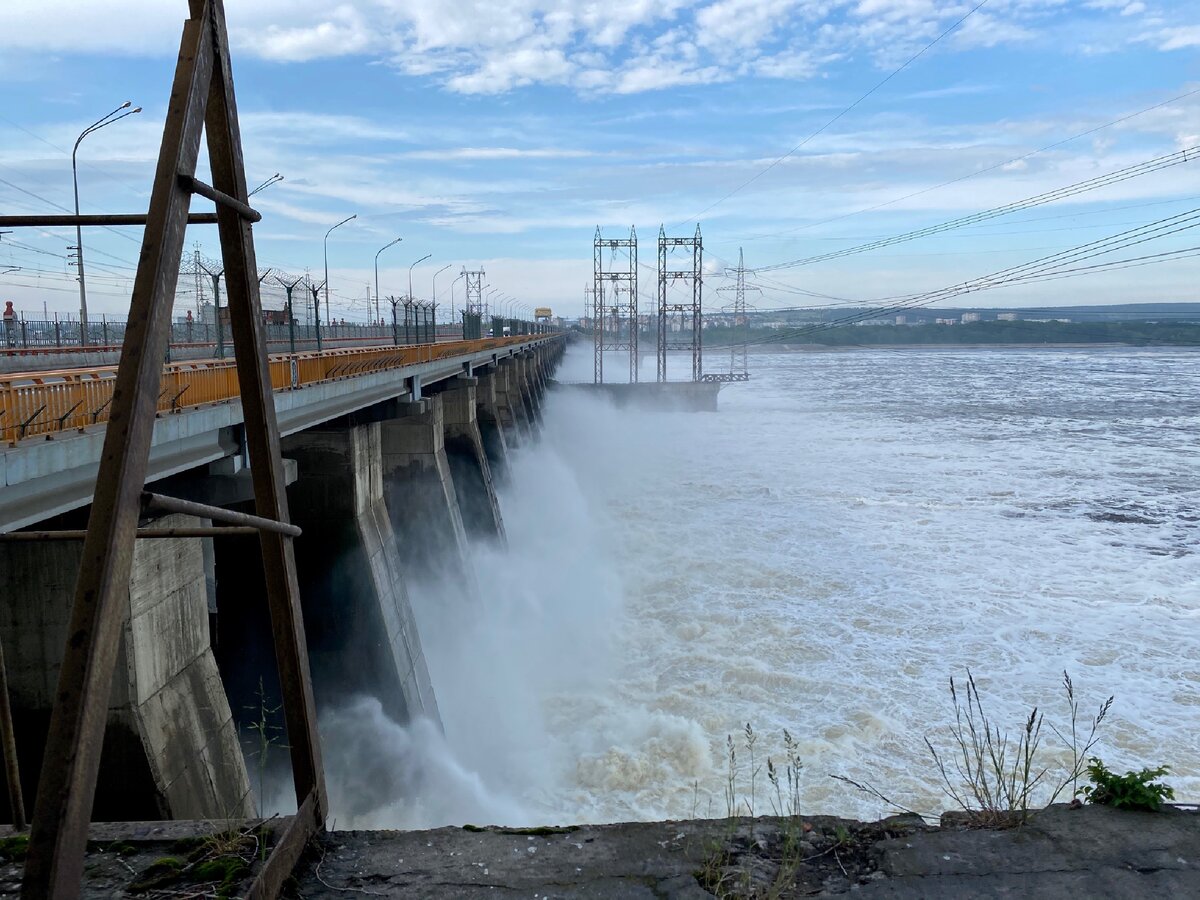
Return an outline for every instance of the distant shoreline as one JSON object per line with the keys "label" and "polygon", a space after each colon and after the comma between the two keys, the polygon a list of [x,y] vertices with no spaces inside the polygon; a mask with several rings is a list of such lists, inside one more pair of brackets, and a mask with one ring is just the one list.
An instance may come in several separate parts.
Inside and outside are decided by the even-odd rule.
{"label": "distant shoreline", "polygon": [[[812,352],[825,353],[856,352],[876,350],[996,350],[1029,349],[1139,349],[1200,351],[1200,346],[1191,345],[1157,344],[1152,345],[1126,342],[1026,342],[1004,343],[949,343],[926,343],[839,345],[782,343],[770,346],[750,345],[749,350],[754,353],[775,352]],[[727,345],[718,349],[729,349]]]}

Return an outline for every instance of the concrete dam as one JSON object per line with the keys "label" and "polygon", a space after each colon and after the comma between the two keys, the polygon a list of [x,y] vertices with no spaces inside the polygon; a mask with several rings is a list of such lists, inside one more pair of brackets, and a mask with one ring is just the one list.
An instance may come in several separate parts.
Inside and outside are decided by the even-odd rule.
{"label": "concrete dam", "polygon": [[[506,533],[494,486],[506,477],[510,449],[537,439],[547,384],[565,349],[562,334],[535,334],[271,359],[281,439],[313,693],[319,712],[363,693],[378,697],[388,715],[401,724],[420,717],[438,723],[437,685],[431,682],[407,589],[414,580],[433,578],[471,590],[467,555],[472,542],[503,542]],[[236,381],[220,388],[233,362],[167,366],[138,531],[134,549],[128,591],[123,593],[120,649],[108,702],[92,821],[219,820],[255,816],[258,760],[248,736],[286,747],[281,696],[260,546],[251,529],[222,525],[212,511],[253,514],[254,496]],[[0,630],[24,804],[32,807],[37,790],[84,544],[61,536],[87,526],[105,426],[88,422],[105,370],[10,375],[2,383],[6,448],[0,452],[0,572],[3,578]],[[185,407],[170,401],[176,379],[188,382],[190,396],[212,401]],[[280,748],[269,760],[273,778],[287,780],[287,751]],[[11,820],[8,790],[2,786],[5,821]]]}

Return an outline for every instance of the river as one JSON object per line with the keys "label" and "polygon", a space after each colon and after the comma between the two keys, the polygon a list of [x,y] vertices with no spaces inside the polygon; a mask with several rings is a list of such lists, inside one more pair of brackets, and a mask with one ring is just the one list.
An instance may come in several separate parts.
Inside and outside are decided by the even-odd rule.
{"label": "river", "polygon": [[[953,716],[947,681],[974,672],[988,715],[1014,734],[1034,705],[1043,710],[1046,759],[1062,760],[1061,745],[1049,726],[1070,727],[1061,674],[1071,673],[1084,720],[1111,694],[1116,697],[1096,750],[1113,769],[1168,764],[1181,801],[1200,796],[1200,568],[1200,474],[1195,463],[1200,420],[1200,354],[1184,349],[1074,349],[791,352],[751,356],[753,381],[723,389],[718,414],[617,411],[597,397],[558,394],[548,398],[542,442],[519,450],[501,497],[510,546],[477,550],[478,603],[451,602],[434,585],[414,589],[414,602],[446,729],[387,723],[370,700],[336,714],[325,733],[358,735],[327,749],[338,828],[497,822],[516,824],[670,818],[726,814],[727,734],[736,741],[739,804],[749,804],[753,764],[755,812],[771,813],[764,759],[782,760],[784,728],[799,744],[801,807],[808,812],[873,817],[889,812],[883,803],[828,777],[838,773],[870,784],[920,812],[949,808],[923,738],[945,749]],[[590,348],[574,345],[558,377],[590,381]],[[757,736],[752,765],[742,731],[749,722]]]}

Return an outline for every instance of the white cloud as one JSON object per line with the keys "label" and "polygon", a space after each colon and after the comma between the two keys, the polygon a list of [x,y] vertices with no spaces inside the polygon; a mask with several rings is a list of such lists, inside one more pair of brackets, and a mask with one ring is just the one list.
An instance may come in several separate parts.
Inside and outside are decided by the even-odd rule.
{"label": "white cloud", "polygon": [[[458,0],[454,4],[409,0],[260,0],[229,5],[230,34],[236,51],[280,63],[359,55],[389,63],[408,75],[434,79],[446,89],[463,94],[499,94],[530,85],[562,85],[587,93],[638,93],[683,85],[713,83],[752,73],[765,77],[804,80],[819,75],[832,60],[867,55],[885,69],[958,19],[969,8],[960,0],[626,0],[608,5],[592,0]],[[118,18],[102,3],[79,4],[76,0],[6,0],[0,7],[0,56],[20,52],[102,52],[168,57],[177,45],[182,11],[160,0],[130,0]],[[1058,8],[1061,0],[1010,0],[974,14],[961,27],[952,46],[961,49],[1029,39],[1041,17]],[[1130,15],[1142,8],[1141,0],[1098,0],[1097,14]],[[1166,47],[1191,46],[1186,28],[1164,39]]]}
{"label": "white cloud", "polygon": [[1169,51],[1200,46],[1200,25],[1164,28],[1157,34],[1160,50]]}
{"label": "white cloud", "polygon": [[403,154],[405,158],[433,160],[497,160],[520,159],[562,159],[581,158],[594,155],[592,151],[551,148],[468,147],[419,151]]}

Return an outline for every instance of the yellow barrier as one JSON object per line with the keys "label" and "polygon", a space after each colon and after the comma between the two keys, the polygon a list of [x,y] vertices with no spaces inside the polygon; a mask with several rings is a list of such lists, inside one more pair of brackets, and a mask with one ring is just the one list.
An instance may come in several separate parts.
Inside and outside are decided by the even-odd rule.
{"label": "yellow barrier", "polygon": [[[10,446],[25,438],[75,430],[106,422],[116,380],[117,366],[13,374],[0,378],[0,435]],[[272,386],[277,391],[497,349],[536,340],[538,336],[516,335],[429,344],[272,355],[269,359]],[[168,414],[182,409],[232,400],[240,395],[234,360],[207,360],[165,364],[157,407],[159,414]]]}

